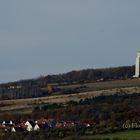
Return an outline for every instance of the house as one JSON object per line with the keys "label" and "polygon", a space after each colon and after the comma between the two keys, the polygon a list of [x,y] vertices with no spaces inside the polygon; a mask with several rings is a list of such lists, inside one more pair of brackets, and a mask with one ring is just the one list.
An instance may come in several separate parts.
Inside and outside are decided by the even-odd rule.
{"label": "house", "polygon": [[29,121],[26,121],[25,126],[31,126],[31,125]]}
{"label": "house", "polygon": [[56,122],[55,128],[62,128],[64,126],[64,122]]}
{"label": "house", "polygon": [[9,124],[12,125],[13,125],[13,122],[11,120]]}
{"label": "house", "polygon": [[35,124],[37,124],[38,125],[40,129],[45,130],[47,127],[48,129],[48,120],[46,119],[41,119],[36,121],[35,120]]}
{"label": "house", "polygon": [[34,122],[37,124],[41,124],[39,125],[43,124],[47,124],[48,122],[48,120],[46,119],[41,119]]}
{"label": "house", "polygon": [[25,126],[27,131],[31,132],[33,129],[33,125],[32,127],[31,122],[27,121],[26,120]]}
{"label": "house", "polygon": [[40,128],[38,124],[36,124],[33,129],[35,131],[41,130],[40,129]]}
{"label": "house", "polygon": [[33,130],[33,127],[30,125],[28,125],[26,129],[29,133],[30,132]]}
{"label": "house", "polygon": [[49,119],[48,122],[48,126],[51,128],[55,127],[56,123],[57,122],[53,119]]}
{"label": "house", "polygon": [[70,128],[75,126],[74,122],[70,121],[66,121],[65,123],[64,121],[64,128]]}
{"label": "house", "polygon": [[3,129],[5,133],[6,132],[7,134],[7,132],[11,132],[11,128],[7,126],[6,125]]}
{"label": "house", "polygon": [[3,126],[7,124],[6,123],[4,120],[2,123]]}
{"label": "house", "polygon": [[16,131],[16,130],[13,126],[11,129],[11,132],[15,133]]}

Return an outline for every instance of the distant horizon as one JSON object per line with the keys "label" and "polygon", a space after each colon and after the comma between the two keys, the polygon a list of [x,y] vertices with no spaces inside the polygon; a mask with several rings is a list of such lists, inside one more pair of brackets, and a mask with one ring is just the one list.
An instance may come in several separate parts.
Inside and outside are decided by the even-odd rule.
{"label": "distant horizon", "polygon": [[20,78],[16,80],[3,82],[0,82],[0,84],[4,84],[8,83],[21,81],[28,80],[33,80],[37,79],[41,77],[45,77],[49,75],[55,75],[64,74],[74,71],[79,71],[91,69],[96,69],[94,70],[99,69],[105,69],[114,68],[123,67],[127,67],[136,66],[134,65],[123,65],[125,66],[122,65],[120,66],[107,67],[93,68],[89,68],[75,69],[64,72],[62,72],[47,74],[41,75],[41,74],[37,76],[33,77],[28,77],[30,78],[26,77],[28,78]]}

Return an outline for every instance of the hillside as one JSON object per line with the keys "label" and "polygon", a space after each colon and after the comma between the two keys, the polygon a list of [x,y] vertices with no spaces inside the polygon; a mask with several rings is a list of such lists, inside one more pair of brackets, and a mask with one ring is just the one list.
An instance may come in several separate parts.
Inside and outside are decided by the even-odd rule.
{"label": "hillside", "polygon": [[[44,119],[52,118],[58,123],[67,122],[69,123],[72,122],[76,125],[69,127],[55,127],[51,129],[46,128],[41,131],[35,132],[30,132],[16,133],[16,135],[11,133],[5,133],[5,135],[1,135],[0,138],[4,136],[4,139],[6,136],[15,137],[19,137],[20,134],[20,139],[31,136],[34,139],[39,136],[41,140],[42,137],[49,138],[58,139],[60,135],[59,135],[58,131],[66,135],[61,136],[64,138],[69,138],[73,136],[83,139],[92,139],[97,138],[108,139],[108,138],[113,140],[117,138],[131,139],[135,138],[135,139],[139,138],[139,131],[134,131],[134,130],[138,130],[137,126],[131,127],[132,123],[139,124],[140,116],[139,117],[140,109],[139,107],[140,103],[140,94],[135,93],[131,94],[124,94],[122,90],[121,93],[114,94],[106,96],[103,95],[94,97],[86,96],[85,95],[85,99],[81,99],[76,101],[71,101],[67,102],[64,98],[62,103],[48,104],[35,104],[34,110],[29,113],[23,114],[23,111],[19,109],[19,113],[13,114],[13,111],[5,113],[0,114],[0,122],[6,121],[13,120],[13,122],[18,122],[20,123],[26,120],[42,120],[44,123]],[[31,101],[27,103],[31,105]],[[130,129],[126,126],[130,125]],[[125,133],[119,133],[123,131]],[[45,135],[49,133],[49,136]],[[19,139],[19,138],[12,138],[15,139]],[[133,130],[133,131],[127,131],[129,130]],[[14,102],[13,100],[11,104]],[[85,124],[89,124],[88,126]]]}
{"label": "hillside", "polygon": [[[126,66],[124,67],[107,68],[101,69],[89,69],[85,70],[73,71],[63,74],[53,75],[51,75],[40,77],[36,79],[23,80],[15,82],[0,84],[0,100],[15,99],[31,98],[36,97],[40,97],[54,95],[58,94],[57,95],[77,93],[81,92],[81,89],[85,91],[86,91],[90,90],[84,86],[81,87],[81,86],[75,89],[71,90],[60,90],[62,89],[58,87],[61,85],[62,85],[66,86],[78,84],[93,83],[102,81],[106,81],[119,80],[131,78],[134,74],[134,66]],[[50,85],[51,83],[51,87]]]}
{"label": "hillside", "polygon": [[[64,121],[69,122],[73,122],[82,124],[89,123],[91,127],[87,127],[80,125],[77,127],[52,129],[40,131],[36,133],[31,133],[25,132],[21,133],[17,133],[14,135],[11,133],[5,133],[5,135],[0,136],[4,138],[9,137],[14,139],[18,139],[26,136],[28,138],[31,136],[39,139],[38,136],[42,138],[43,137],[58,138],[58,131],[66,135],[62,137],[68,139],[73,136],[76,140],[78,136],[78,138],[85,139],[100,139],[98,138],[105,139],[113,139],[122,137],[126,139],[130,139],[134,138],[137,139],[139,131],[133,131],[136,130],[131,128],[132,132],[130,136],[127,129],[123,128],[123,124],[130,124],[135,122],[139,124],[140,116],[139,117],[140,111],[139,107],[140,105],[140,79],[128,79],[126,80],[102,81],[98,82],[88,83],[82,84],[86,88],[82,88],[80,93],[69,94],[63,95],[56,95],[44,97],[32,98],[25,99],[5,100],[0,101],[0,123],[4,120],[8,123],[10,119],[15,122],[21,122],[27,120],[39,120],[45,118],[52,118],[59,122]],[[68,90],[77,89],[81,84],[70,84],[68,85],[56,85],[62,90]],[[87,87],[88,91],[84,92]],[[119,132],[124,131],[124,134]],[[51,135],[45,135],[49,133]]]}
{"label": "hillside", "polygon": [[105,95],[120,94],[127,94],[140,93],[140,79],[129,79],[125,80],[119,80],[103,82],[88,83],[84,84],[84,89],[82,88],[80,93],[70,93],[72,94],[66,93],[66,91],[73,91],[79,87],[81,87],[81,84],[77,84],[73,85],[73,84],[65,86],[59,86],[59,87],[62,91],[66,90],[65,91],[65,94],[61,95],[57,95],[42,97],[35,98],[21,99],[10,100],[0,101],[0,113],[4,113],[9,112],[13,113],[16,112],[21,112],[22,110],[22,113],[32,112],[33,108],[37,105],[47,104],[60,103],[66,103],[70,101],[79,101],[82,99],[88,98],[92,98],[96,96]]}

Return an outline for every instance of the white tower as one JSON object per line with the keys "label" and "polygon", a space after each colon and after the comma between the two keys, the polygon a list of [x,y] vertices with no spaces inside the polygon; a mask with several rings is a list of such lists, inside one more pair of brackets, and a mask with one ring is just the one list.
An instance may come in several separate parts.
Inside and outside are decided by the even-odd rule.
{"label": "white tower", "polygon": [[135,68],[135,73],[134,77],[138,78],[139,76],[140,78],[140,50],[137,54]]}

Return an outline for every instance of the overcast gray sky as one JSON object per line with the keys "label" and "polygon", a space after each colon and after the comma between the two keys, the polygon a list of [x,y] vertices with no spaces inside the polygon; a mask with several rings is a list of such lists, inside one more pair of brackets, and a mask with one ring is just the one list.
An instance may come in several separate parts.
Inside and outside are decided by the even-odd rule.
{"label": "overcast gray sky", "polygon": [[91,68],[112,67],[116,66],[133,65],[135,61],[136,52],[140,49],[140,0],[1,0],[0,3],[0,82],[6,82],[29,78],[35,78],[41,75],[60,73],[66,72],[72,70]]}

